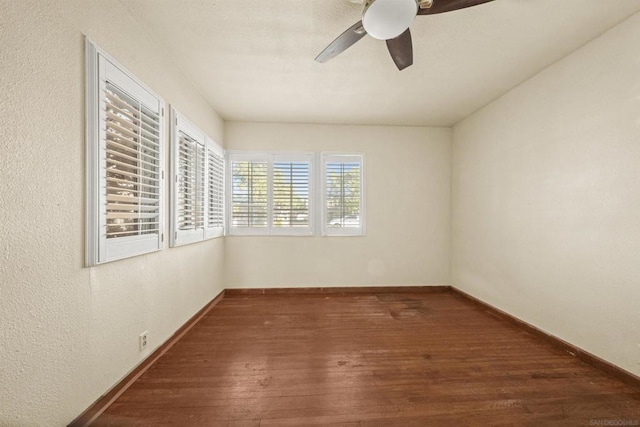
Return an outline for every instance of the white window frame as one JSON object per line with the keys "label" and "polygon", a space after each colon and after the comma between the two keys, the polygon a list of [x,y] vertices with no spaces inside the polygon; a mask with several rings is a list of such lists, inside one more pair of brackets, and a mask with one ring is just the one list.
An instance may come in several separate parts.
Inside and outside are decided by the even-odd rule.
{"label": "white window frame", "polygon": [[[86,99],[85,101],[86,187],[85,234],[85,266],[91,266],[162,250],[164,237],[164,161],[164,100],[140,81],[130,72],[93,43],[90,39],[85,38]],[[157,159],[158,193],[158,218],[157,233],[107,239],[107,223],[105,207],[107,203],[106,158],[106,130],[103,125],[106,121],[102,92],[105,88],[107,80],[112,84],[158,116],[158,155]]]}
{"label": "white window frame", "polygon": [[[236,236],[313,236],[315,229],[315,206],[316,192],[315,188],[316,174],[315,169],[316,161],[314,153],[304,152],[267,152],[245,151],[227,151],[227,204],[227,209],[226,213],[228,234]],[[309,162],[309,227],[274,227],[273,222],[273,164],[280,162]],[[232,214],[233,206],[233,179],[233,161],[267,162],[267,227],[239,227],[232,224],[233,218]]]}
{"label": "white window frame", "polygon": [[[209,219],[212,214],[209,210],[210,203],[209,180],[210,169],[208,161],[210,152],[222,158],[222,186],[224,190],[224,150],[201,130],[173,107],[170,112],[171,134],[171,183],[170,190],[171,210],[170,233],[170,246],[175,247],[224,236],[224,227],[208,227]],[[202,147],[204,157],[203,161],[204,165],[202,188],[194,190],[197,194],[201,194],[202,198],[199,202],[203,209],[203,222],[201,228],[190,230],[180,230],[178,218],[179,187],[180,169],[179,161],[180,133],[184,133]]]}
{"label": "white window frame", "polygon": [[[365,179],[365,157],[363,153],[342,153],[324,152],[320,154],[320,175],[319,180],[321,184],[321,205],[319,206],[320,212],[320,227],[322,236],[365,236],[366,227],[365,188],[366,190]],[[349,162],[353,163],[357,161],[360,165],[360,227],[345,227],[335,228],[326,226],[326,205],[327,199],[326,176],[326,165],[331,162],[340,163]]]}

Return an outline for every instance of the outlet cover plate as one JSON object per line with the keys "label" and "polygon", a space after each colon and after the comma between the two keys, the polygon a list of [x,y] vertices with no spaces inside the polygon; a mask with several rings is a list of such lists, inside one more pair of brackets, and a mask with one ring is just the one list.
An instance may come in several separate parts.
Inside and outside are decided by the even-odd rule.
{"label": "outlet cover plate", "polygon": [[142,351],[147,348],[148,342],[148,331],[145,331],[139,335],[139,350]]}

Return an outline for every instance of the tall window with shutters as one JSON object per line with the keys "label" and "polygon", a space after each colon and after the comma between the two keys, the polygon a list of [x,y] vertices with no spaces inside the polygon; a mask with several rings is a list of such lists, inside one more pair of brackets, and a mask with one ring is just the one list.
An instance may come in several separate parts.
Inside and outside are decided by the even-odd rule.
{"label": "tall window with shutters", "polygon": [[224,235],[224,191],[224,154],[222,149],[182,115],[172,108],[171,113],[172,172],[171,197],[172,201],[171,228],[171,246],[178,246]]}
{"label": "tall window with shutters", "polygon": [[359,236],[364,235],[365,206],[364,201],[364,156],[359,154],[322,154],[322,234],[329,236]]}
{"label": "tall window with shutters", "polygon": [[86,44],[86,142],[87,146],[86,187],[87,191],[86,220],[86,265],[90,266],[159,250],[163,247],[163,162],[164,158],[163,135],[163,123],[164,101],[137,80],[120,65],[87,39]]}
{"label": "tall window with shutters", "polygon": [[295,154],[237,152],[229,154],[230,172],[230,190],[231,202],[229,208],[229,233],[239,235],[313,235],[313,225],[312,197],[313,193],[313,154],[305,153]]}

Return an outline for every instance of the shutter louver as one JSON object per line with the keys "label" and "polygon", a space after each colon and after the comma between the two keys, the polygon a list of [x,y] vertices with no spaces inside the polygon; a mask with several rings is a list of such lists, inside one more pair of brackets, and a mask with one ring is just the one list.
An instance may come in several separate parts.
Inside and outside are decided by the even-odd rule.
{"label": "shutter louver", "polygon": [[106,219],[106,238],[111,239],[160,233],[161,198],[160,129],[160,117],[107,80],[103,94],[106,161],[106,201],[103,214]]}
{"label": "shutter louver", "polygon": [[196,196],[196,221],[195,225],[197,230],[204,229],[205,225],[205,211],[206,207],[205,196],[205,173],[206,175],[205,162],[206,158],[204,145],[197,144],[196,161],[197,165],[196,169],[197,173]]}
{"label": "shutter louver", "polygon": [[203,192],[202,187],[204,183],[204,147],[195,140],[182,132],[179,132],[178,145],[177,209],[177,225],[179,231],[194,230],[201,229],[204,224],[204,205],[202,201]]}
{"label": "shutter louver", "polygon": [[208,209],[209,213],[207,223],[207,228],[224,228],[224,160],[222,156],[208,149]]}
{"label": "shutter louver", "polygon": [[310,162],[273,162],[273,188],[272,192],[273,214],[273,227],[278,228],[310,227],[310,213],[309,209],[310,195]]}

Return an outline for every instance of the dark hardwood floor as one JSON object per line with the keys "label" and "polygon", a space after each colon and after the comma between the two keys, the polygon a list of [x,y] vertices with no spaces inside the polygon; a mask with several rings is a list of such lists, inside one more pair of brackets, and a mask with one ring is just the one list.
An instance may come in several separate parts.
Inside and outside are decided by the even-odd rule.
{"label": "dark hardwood floor", "polygon": [[164,424],[210,426],[497,426],[640,425],[640,391],[615,379],[522,330],[485,313],[481,308],[452,293],[372,293],[368,294],[248,295],[227,296],[98,418],[94,425]]}

